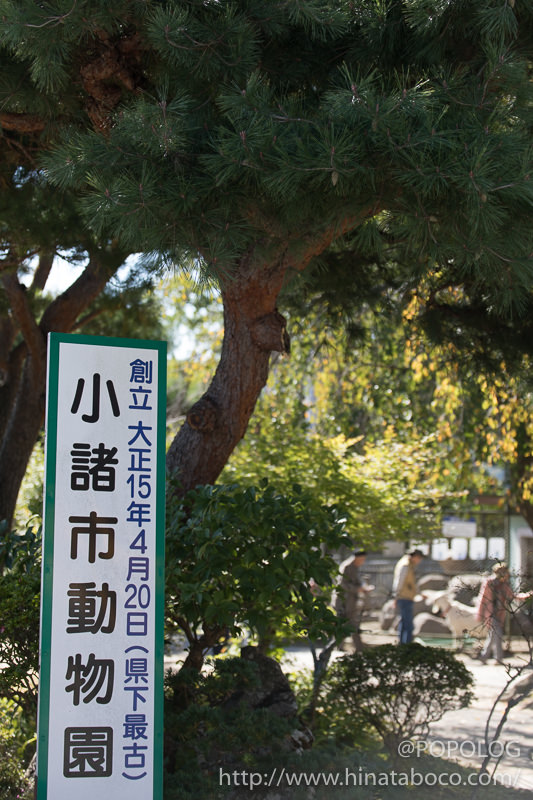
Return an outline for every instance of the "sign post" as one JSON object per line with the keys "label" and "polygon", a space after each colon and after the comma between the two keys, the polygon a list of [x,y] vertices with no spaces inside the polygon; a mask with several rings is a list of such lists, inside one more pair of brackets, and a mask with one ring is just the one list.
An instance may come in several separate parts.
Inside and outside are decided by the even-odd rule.
{"label": "sign post", "polygon": [[49,338],[43,572],[41,612],[41,659],[38,732],[37,800],[109,800],[162,800],[162,735],[163,667],[165,416],[166,343],[160,342],[53,334]]}

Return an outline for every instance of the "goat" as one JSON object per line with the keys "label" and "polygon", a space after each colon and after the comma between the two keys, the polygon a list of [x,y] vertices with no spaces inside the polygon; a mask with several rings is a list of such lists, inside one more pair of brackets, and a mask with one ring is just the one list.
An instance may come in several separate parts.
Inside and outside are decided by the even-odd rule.
{"label": "goat", "polygon": [[486,633],[485,625],[477,617],[476,608],[465,604],[450,598],[447,593],[442,593],[433,598],[432,612],[436,614],[439,613],[444,617],[454,637],[455,645],[459,645],[459,649],[462,650],[464,645],[464,638],[467,633],[476,638],[482,638]]}

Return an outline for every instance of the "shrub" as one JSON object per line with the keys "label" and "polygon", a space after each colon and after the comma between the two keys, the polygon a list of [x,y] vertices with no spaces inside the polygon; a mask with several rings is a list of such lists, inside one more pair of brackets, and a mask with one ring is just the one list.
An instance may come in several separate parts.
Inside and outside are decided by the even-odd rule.
{"label": "shrub", "polygon": [[412,643],[403,645],[384,645],[342,657],[332,665],[323,685],[323,699],[330,708],[335,704],[340,710],[340,721],[337,717],[337,734],[343,735],[348,727],[353,729],[360,725],[365,725],[375,730],[394,760],[397,755],[398,745],[402,740],[426,734],[430,723],[441,718],[446,711],[469,705],[472,699],[473,677],[467,668],[451,653],[442,649]]}
{"label": "shrub", "polygon": [[31,716],[35,715],[37,695],[37,680],[39,649],[39,615],[41,568],[41,531],[30,522],[23,534],[11,533],[4,538],[0,551],[0,562],[4,570],[0,573],[0,662],[0,696],[14,701]]}
{"label": "shrub", "polygon": [[309,581],[311,577],[323,588],[332,589],[337,572],[337,566],[332,557],[324,554],[324,547],[333,550],[346,541],[344,523],[335,510],[318,504],[311,494],[298,487],[287,497],[263,481],[260,487],[224,486],[200,486],[189,492],[182,501],[170,500],[167,512],[166,559],[166,622],[169,633],[181,628],[189,642],[189,666],[201,669],[204,652],[226,632],[238,636],[244,626],[269,645],[277,632],[291,637],[308,637],[315,639],[337,635],[340,625],[338,618],[328,606],[327,594],[317,596],[310,590]]}
{"label": "shrub", "polygon": [[252,708],[243,697],[253,692],[261,684],[257,665],[241,658],[223,657],[208,660],[207,667],[201,673],[183,668],[179,673],[167,673],[165,689],[165,795],[168,800],[188,800],[193,798],[219,796],[219,770],[252,769],[265,758],[287,751],[289,735],[297,725],[296,718],[281,718],[267,708]]}
{"label": "shrub", "polygon": [[11,701],[0,699],[0,798],[11,798],[27,796],[27,790],[25,770],[35,749],[34,720],[29,721],[25,720],[20,709]]}

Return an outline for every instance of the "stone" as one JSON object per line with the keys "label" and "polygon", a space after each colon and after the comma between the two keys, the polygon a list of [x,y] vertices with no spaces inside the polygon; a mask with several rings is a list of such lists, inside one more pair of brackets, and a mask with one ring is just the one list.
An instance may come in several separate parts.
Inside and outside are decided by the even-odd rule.
{"label": "stone", "polygon": [[244,704],[253,709],[266,709],[280,717],[294,717],[297,713],[297,702],[288,680],[277,661],[259,652],[258,648],[251,646],[241,648],[241,657],[256,664],[258,672],[259,685],[238,690],[229,697],[224,705],[228,706]]}
{"label": "stone", "polygon": [[413,635],[416,637],[423,634],[430,635],[441,635],[447,637],[453,636],[451,630],[444,620],[431,614],[431,613],[424,612],[415,616],[414,620]]}
{"label": "stone", "polygon": [[417,585],[418,592],[421,593],[425,590],[438,590],[445,591],[448,586],[448,578],[442,574],[429,573],[429,574],[424,575],[418,580]]}
{"label": "stone", "polygon": [[395,602],[392,598],[384,604],[381,610],[379,617],[380,626],[381,630],[386,631],[392,628],[396,628],[398,623],[399,618],[396,611]]}

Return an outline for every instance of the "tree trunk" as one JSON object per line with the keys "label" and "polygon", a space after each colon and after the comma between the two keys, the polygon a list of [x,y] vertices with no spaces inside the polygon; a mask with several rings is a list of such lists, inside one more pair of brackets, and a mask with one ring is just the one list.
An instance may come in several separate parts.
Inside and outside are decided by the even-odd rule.
{"label": "tree trunk", "polygon": [[221,278],[221,291],[224,308],[224,335],[221,356],[215,375],[207,391],[188,413],[185,422],[173,441],[167,453],[167,472],[179,480],[178,493],[184,493],[198,485],[215,483],[235,447],[243,437],[260,393],[268,378],[270,354],[274,352],[288,353],[290,348],[285,320],[277,309],[277,300],[288,269],[302,272],[314,257],[325,251],[335,239],[356,228],[368,217],[378,212],[377,204],[346,216],[342,222],[312,235],[306,235],[299,231],[274,246],[267,247],[264,241],[259,241],[236,263],[233,272]]}
{"label": "tree trunk", "polygon": [[[303,270],[312,258],[325,250],[334,239],[355,228],[379,209],[375,205],[347,216],[340,224],[309,236],[298,231],[291,237],[278,237],[275,246],[264,240],[258,241],[236,263],[232,273],[222,277],[220,282],[224,308],[224,338],[220,362],[209,389],[188,413],[186,421],[170,446],[167,456],[167,471],[179,479],[181,494],[198,485],[214,483],[227,462],[233,450],[244,435],[258,397],[267,380],[271,352],[289,352],[289,342],[284,318],[277,311],[277,299],[288,269]],[[5,519],[11,524],[20,484],[44,417],[45,380],[47,335],[49,331],[68,332],[72,330],[79,316],[103,289],[128,254],[113,252],[95,251],[79,279],[48,306],[38,325],[32,315],[23,289],[18,282],[15,270],[1,277],[10,305],[11,317],[23,339],[10,363],[11,371],[6,375],[2,346],[0,352],[0,520]]]}
{"label": "tree trunk", "polygon": [[43,421],[45,405],[46,349],[43,341],[43,360],[30,356],[25,360],[22,376],[18,376],[18,390],[15,395],[14,404],[5,429],[2,432],[2,441],[0,447],[0,519],[5,520],[11,525],[19,491],[26,469]]}
{"label": "tree trunk", "polygon": [[189,411],[185,422],[168,450],[167,465],[169,474],[179,476],[180,490],[184,492],[198,485],[214,483],[227,462],[232,451],[244,435],[258,397],[268,378],[269,360],[272,351],[288,352],[289,347],[284,318],[277,312],[276,303],[287,267],[284,257],[281,253],[273,263],[256,264],[249,255],[240,261],[235,272],[222,282],[222,295],[224,306],[224,336],[220,360],[214,377],[206,393]]}
{"label": "tree trunk", "polygon": [[24,339],[11,352],[5,374],[5,379],[0,391],[0,520],[6,520],[9,527],[12,522],[19,490],[32,452],[44,419],[46,391],[46,366],[48,333],[52,331],[69,332],[75,324],[78,317],[102,291],[110,277],[124,260],[124,255],[117,255],[112,262],[108,255],[103,264],[97,257],[91,259],[81,276],[61,295],[52,301],[43,314],[39,324],[33,318],[24,288],[20,285],[14,272],[2,275],[2,282],[9,302],[11,313],[10,324],[17,327]]}
{"label": "tree trunk", "polygon": [[204,663],[204,653],[218,643],[220,639],[227,631],[225,627],[217,625],[212,626],[208,626],[204,624],[201,636],[194,638],[189,638],[189,646],[187,655],[183,663],[183,669],[189,669],[200,672]]}

